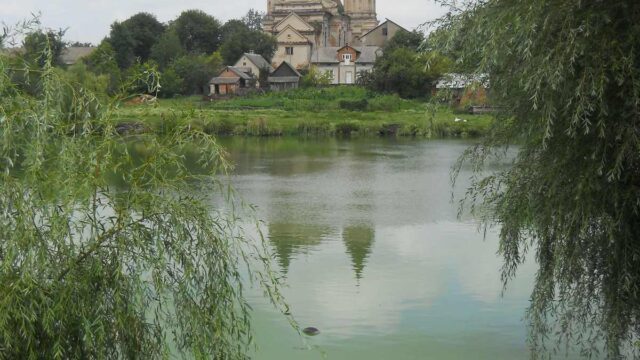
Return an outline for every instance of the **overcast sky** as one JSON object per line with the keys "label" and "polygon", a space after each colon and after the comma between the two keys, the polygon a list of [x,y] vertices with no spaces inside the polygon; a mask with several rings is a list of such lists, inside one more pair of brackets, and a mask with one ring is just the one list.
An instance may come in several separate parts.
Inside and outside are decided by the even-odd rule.
{"label": "overcast sky", "polygon": [[[187,0],[27,0],[0,0],[0,21],[6,25],[13,25],[21,21],[32,17],[31,13],[41,13],[41,22],[44,27],[56,29],[67,28],[66,40],[97,43],[108,34],[111,23],[117,20],[122,21],[134,14],[143,11],[155,14],[160,21],[164,22],[174,19],[181,11],[189,9],[200,9],[223,21],[241,17],[251,8],[266,12],[266,0],[211,0],[207,1]],[[377,0],[378,20],[390,19],[411,30],[424,22],[441,16],[445,11],[432,0]]]}

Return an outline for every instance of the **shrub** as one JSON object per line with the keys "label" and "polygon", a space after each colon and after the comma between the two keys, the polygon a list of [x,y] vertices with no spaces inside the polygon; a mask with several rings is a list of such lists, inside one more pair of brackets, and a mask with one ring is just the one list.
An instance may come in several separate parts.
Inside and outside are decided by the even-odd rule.
{"label": "shrub", "polygon": [[298,125],[296,130],[298,135],[311,136],[327,136],[333,132],[331,124],[327,121],[306,121],[299,124]]}
{"label": "shrub", "polygon": [[218,121],[210,121],[205,125],[204,130],[207,134],[218,135],[232,135],[234,132],[234,126],[233,122],[226,118]]}
{"label": "shrub", "polygon": [[360,127],[359,123],[355,122],[343,122],[335,125],[335,130],[337,135],[349,136],[354,132],[360,131]]}
{"label": "shrub", "polygon": [[359,100],[341,100],[339,103],[339,107],[342,109],[352,111],[366,111],[368,107],[369,103],[367,99],[363,99]]}
{"label": "shrub", "polygon": [[406,100],[401,99],[397,94],[391,95],[386,95],[375,97],[369,101],[369,109],[373,111],[388,111],[388,112],[401,110],[404,101]]}
{"label": "shrub", "polygon": [[321,74],[319,70],[314,66],[312,66],[305,75],[301,78],[301,86],[304,88],[314,87],[327,86],[331,84],[333,80],[333,76],[331,72],[326,72]]}

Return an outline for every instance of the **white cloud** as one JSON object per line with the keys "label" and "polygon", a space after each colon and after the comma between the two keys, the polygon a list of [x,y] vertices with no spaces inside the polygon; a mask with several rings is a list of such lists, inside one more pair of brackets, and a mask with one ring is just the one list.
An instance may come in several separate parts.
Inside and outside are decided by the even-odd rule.
{"label": "white cloud", "polygon": [[[266,11],[266,0],[242,0],[226,1],[216,0],[207,2],[192,0],[173,1],[165,0],[81,0],[4,0],[0,8],[0,20],[8,25],[30,18],[32,13],[41,12],[43,26],[56,29],[61,28],[68,28],[66,40],[97,43],[109,33],[110,24],[117,20],[121,21],[138,12],[144,11],[155,14],[159,20],[164,22],[174,19],[181,11],[189,9],[200,9],[223,21],[243,16],[249,9],[254,8],[262,11]],[[432,0],[378,0],[378,18],[382,20],[388,18],[411,30],[426,21],[434,19],[443,14],[444,10]]]}

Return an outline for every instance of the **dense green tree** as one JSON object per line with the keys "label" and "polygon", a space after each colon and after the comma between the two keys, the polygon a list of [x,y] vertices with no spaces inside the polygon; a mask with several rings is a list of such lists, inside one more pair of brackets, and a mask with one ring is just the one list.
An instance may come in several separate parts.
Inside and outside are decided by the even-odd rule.
{"label": "dense green tree", "polygon": [[173,28],[168,28],[151,50],[151,54],[150,58],[156,62],[160,66],[160,70],[166,68],[173,60],[185,55],[185,51],[180,42],[180,40]]}
{"label": "dense green tree", "polygon": [[70,66],[66,69],[64,77],[65,77],[67,81],[77,86],[78,89],[81,88],[89,91],[97,96],[104,98],[109,93],[110,87],[110,74],[97,74],[89,70],[89,67],[83,62],[79,62]]}
{"label": "dense green tree", "polygon": [[222,67],[222,59],[219,54],[215,53],[210,56],[199,55],[197,56],[190,55],[184,56],[175,60],[169,68],[172,71],[182,80],[182,88],[180,93],[184,95],[201,94],[206,93],[209,81],[219,72]]}
{"label": "dense green tree", "polygon": [[99,75],[105,75],[109,77],[109,84],[106,91],[110,94],[115,94],[119,89],[121,77],[121,73],[116,60],[116,54],[110,42],[104,39],[97,48],[89,55],[82,60],[87,66],[88,70]]}
{"label": "dense green tree", "polygon": [[[533,357],[542,357],[557,346],[577,345],[584,355],[596,355],[599,349],[610,359],[638,358],[640,331],[640,119],[640,51],[640,2],[627,0],[593,1],[563,0],[533,0],[529,1],[487,0],[472,3],[461,12],[453,11],[441,24],[440,46],[446,50],[455,45],[462,64],[472,58],[478,65],[474,71],[490,75],[492,101],[503,109],[493,130],[483,144],[469,150],[463,160],[471,161],[478,173],[474,176],[468,199],[487,224],[500,224],[500,253],[504,258],[503,278],[507,283],[527,257],[535,258],[538,269],[527,315]],[[519,144],[511,167],[487,175],[484,165],[512,144]]]}
{"label": "dense green tree", "polygon": [[254,9],[250,9],[245,16],[244,15],[241,21],[251,30],[259,31],[262,30],[262,23],[264,16],[264,14]]}
{"label": "dense green tree", "polygon": [[384,51],[391,51],[397,48],[402,47],[415,51],[418,51],[423,44],[425,40],[424,35],[420,32],[415,30],[410,32],[404,30],[400,30],[386,43],[384,47]]}
{"label": "dense green tree", "polygon": [[448,70],[450,61],[434,52],[426,54],[420,54],[413,50],[405,47],[397,47],[385,52],[381,57],[377,59],[372,72],[364,75],[360,81],[373,90],[385,92],[394,92],[404,98],[424,98],[430,95],[431,89],[437,79]]}
{"label": "dense green tree", "polygon": [[117,63],[120,69],[125,69],[134,64],[136,60],[134,52],[135,41],[131,32],[123,23],[116,22],[111,25],[110,35],[108,40],[111,46],[114,51],[116,63]]}
{"label": "dense green tree", "polygon": [[176,72],[173,68],[168,68],[162,72],[160,79],[160,88],[158,94],[159,97],[170,98],[181,94],[184,88],[184,81]]}
{"label": "dense green tree", "polygon": [[249,29],[247,25],[241,20],[231,19],[226,22],[221,28],[221,41],[223,42],[232,36],[237,33],[246,33]]}
{"label": "dense green tree", "polygon": [[127,94],[136,96],[142,94],[146,94],[155,96],[159,91],[159,80],[161,76],[160,72],[158,70],[158,66],[154,61],[150,61],[143,63],[137,62],[134,64],[123,73],[123,86],[122,90]]}
{"label": "dense green tree", "polygon": [[121,68],[126,68],[133,64],[137,58],[143,62],[148,60],[151,54],[151,49],[155,44],[164,32],[165,26],[156,19],[154,15],[142,12],[134,15],[121,23],[116,22],[111,26],[110,41],[117,55],[118,63]]}
{"label": "dense green tree", "polygon": [[222,27],[223,42],[220,48],[220,52],[226,64],[234,64],[244,53],[252,51],[263,56],[267,61],[271,60],[277,47],[277,42],[275,37],[258,30],[250,30],[243,22],[236,20],[230,20]]}
{"label": "dense green tree", "polygon": [[[214,139],[195,128],[178,125],[189,122],[179,119],[161,135],[126,136],[127,124],[117,125],[112,106],[100,104],[88,89],[70,83],[46,60],[43,68],[36,68],[43,90],[36,97],[25,93],[11,80],[6,57],[0,57],[0,107],[4,121],[0,121],[0,260],[0,357],[10,359],[157,359],[182,357],[192,359],[247,359],[251,341],[249,307],[244,296],[242,282],[251,278],[262,285],[275,304],[281,304],[275,275],[270,272],[269,256],[261,240],[248,237],[235,223],[235,219],[250,220],[236,203],[211,209],[209,197],[235,201],[217,175],[227,171],[228,165]],[[185,158],[192,158],[197,166],[191,168]],[[79,67],[73,72],[82,78],[84,70]],[[149,73],[141,73],[142,78],[149,79]],[[114,104],[123,99],[117,95]]]}
{"label": "dense green tree", "polygon": [[11,78],[13,83],[19,86],[20,90],[30,94],[35,97],[43,90],[43,86],[39,72],[34,70],[40,69],[50,66],[63,66],[60,56],[66,45],[62,40],[64,31],[56,31],[35,29],[28,32],[24,38],[22,43],[24,52],[21,56],[10,56],[5,59],[8,65],[6,69],[7,75]]}
{"label": "dense green tree", "polygon": [[24,55],[25,59],[33,62],[42,68],[46,61],[52,61],[52,65],[61,65],[60,56],[67,45],[63,40],[64,30],[55,31],[51,30],[46,31],[38,30],[27,34],[23,41]]}
{"label": "dense green tree", "polygon": [[188,10],[181,13],[179,17],[172,24],[175,28],[176,33],[179,38],[184,49],[190,53],[203,54],[209,55],[218,49],[221,40],[220,25],[219,21],[212,16],[200,10]]}

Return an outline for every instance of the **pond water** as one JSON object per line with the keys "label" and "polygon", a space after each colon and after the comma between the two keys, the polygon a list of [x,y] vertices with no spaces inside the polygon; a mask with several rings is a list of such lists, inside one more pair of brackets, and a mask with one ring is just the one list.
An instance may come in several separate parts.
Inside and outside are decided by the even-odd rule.
{"label": "pond water", "polygon": [[[484,238],[473,218],[457,218],[457,205],[452,202],[451,167],[470,142],[453,140],[433,141],[369,139],[365,140],[222,139],[236,165],[233,183],[242,196],[257,206],[259,218],[264,221],[264,231],[287,285],[283,292],[300,327],[315,326],[322,332],[315,337],[299,336],[284,318],[269,305],[258,291],[250,294],[258,350],[252,356],[256,359],[527,359],[526,330],[523,318],[535,270],[534,264],[524,265],[503,296],[499,273],[501,261],[497,254],[497,231],[489,231]],[[463,181],[453,192],[460,197],[465,191]],[[462,171],[461,180],[466,179],[470,173]]]}

